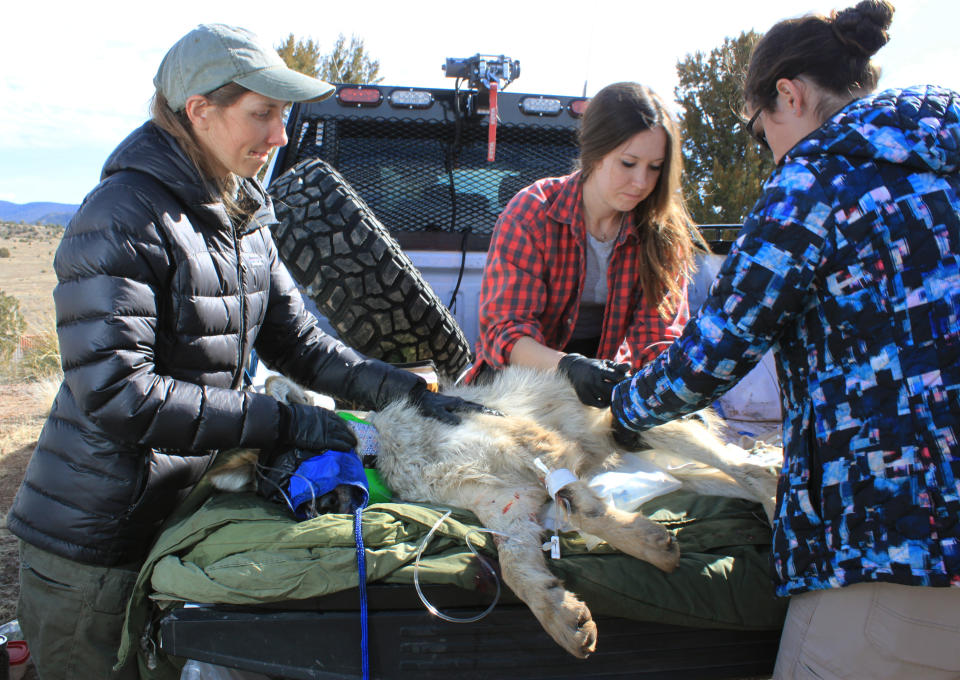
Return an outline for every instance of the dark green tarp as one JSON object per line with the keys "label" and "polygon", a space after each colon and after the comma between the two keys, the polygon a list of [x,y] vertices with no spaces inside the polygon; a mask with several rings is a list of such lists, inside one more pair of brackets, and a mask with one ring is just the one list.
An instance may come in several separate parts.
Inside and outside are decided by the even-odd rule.
{"label": "dark green tarp", "polygon": [[[249,494],[215,494],[183,507],[161,534],[144,567],[129,608],[121,658],[138,649],[153,606],[163,610],[188,602],[244,605],[311,598],[356,586],[357,572],[353,516],[328,514],[302,523],[292,520],[286,509]],[[582,597],[594,613],[701,628],[767,630],[781,627],[787,601],[775,597],[768,573],[770,530],[758,505],[742,500],[677,492],[653,500],[643,506],[644,513],[676,533],[681,549],[680,568],[668,575],[648,564],[613,551],[604,544],[589,552],[580,538],[562,539],[563,558],[547,562],[569,589]],[[362,514],[368,580],[412,585],[416,553],[428,532],[448,508],[415,504],[385,504],[370,505]],[[479,532],[477,519],[467,511],[455,510],[436,531],[421,560],[419,578],[422,583],[444,583],[472,589],[481,567],[466,545],[466,535],[478,550],[495,557],[496,550],[489,534]],[[176,678],[176,665],[161,657],[159,667],[143,675],[147,678]]]}

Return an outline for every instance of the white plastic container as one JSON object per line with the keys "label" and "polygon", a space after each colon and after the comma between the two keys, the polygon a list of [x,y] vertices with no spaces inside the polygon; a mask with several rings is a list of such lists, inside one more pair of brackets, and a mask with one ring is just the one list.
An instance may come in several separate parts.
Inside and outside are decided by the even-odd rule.
{"label": "white plastic container", "polygon": [[[727,420],[759,424],[755,429],[770,429],[772,424],[781,423],[780,388],[772,352],[767,352],[756,366],[734,387],[718,400],[720,414]],[[698,270],[688,289],[691,316],[696,315],[698,309],[705,299],[725,257],[721,255],[710,255],[698,260]]]}
{"label": "white plastic container", "polygon": [[269,680],[268,676],[256,673],[234,669],[198,661],[191,659],[184,666],[181,672],[180,680]]}

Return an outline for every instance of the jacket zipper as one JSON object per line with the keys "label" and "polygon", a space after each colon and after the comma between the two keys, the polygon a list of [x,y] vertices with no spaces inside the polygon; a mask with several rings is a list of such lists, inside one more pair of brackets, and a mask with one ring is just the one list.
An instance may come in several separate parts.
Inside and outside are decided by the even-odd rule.
{"label": "jacket zipper", "polygon": [[811,505],[816,515],[823,521],[822,498],[822,491],[823,469],[816,438],[816,427],[815,416],[811,406],[810,413],[810,424],[807,430],[808,464],[809,466],[808,489]]}
{"label": "jacket zipper", "polygon": [[238,289],[239,299],[240,320],[238,344],[238,354],[237,365],[233,381],[233,385],[234,389],[239,389],[242,385],[244,347],[246,340],[244,271],[240,243],[241,234],[238,226],[233,225],[234,247],[237,260]]}

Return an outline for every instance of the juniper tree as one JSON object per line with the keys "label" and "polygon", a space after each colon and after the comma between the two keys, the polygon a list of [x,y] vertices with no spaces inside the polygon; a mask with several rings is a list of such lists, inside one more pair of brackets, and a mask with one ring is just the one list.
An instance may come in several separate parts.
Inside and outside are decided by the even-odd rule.
{"label": "juniper tree", "polygon": [[344,35],[340,33],[331,50],[328,54],[322,54],[319,44],[312,39],[297,39],[291,32],[284,42],[275,48],[288,67],[305,74],[331,82],[350,83],[375,83],[380,81],[379,72],[379,61],[371,58],[365,48],[363,40],[355,35],[350,36],[349,43]]}
{"label": "juniper tree", "polygon": [[725,38],[723,45],[705,54],[697,51],[677,63],[679,84],[675,90],[675,99],[682,108],[683,152],[685,169],[683,189],[691,215],[699,223],[741,223],[760,194],[762,183],[774,168],[770,153],[746,134],[743,119],[742,83],[752,46],[761,36],[751,31],[734,38]]}

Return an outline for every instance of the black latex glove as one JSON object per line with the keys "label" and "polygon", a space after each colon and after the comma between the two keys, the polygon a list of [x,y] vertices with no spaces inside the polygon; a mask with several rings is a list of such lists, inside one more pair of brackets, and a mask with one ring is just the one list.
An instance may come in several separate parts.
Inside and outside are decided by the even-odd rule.
{"label": "black latex glove", "polygon": [[618,418],[614,415],[612,425],[613,437],[619,446],[628,451],[643,451],[652,447],[644,441],[643,433],[631,430],[621,423]]}
{"label": "black latex glove", "polygon": [[452,425],[460,424],[460,419],[455,413],[467,411],[499,414],[480,405],[454,397],[431,392],[422,378],[409,371],[401,369],[376,359],[365,359],[346,366],[342,374],[342,383],[339,391],[335,391],[339,396],[366,409],[381,410],[391,403],[406,398],[416,405],[421,414]]}
{"label": "black latex glove", "polygon": [[627,364],[618,364],[610,360],[589,358],[579,354],[571,353],[560,359],[557,370],[571,382],[580,401],[586,405],[601,408],[610,406],[613,388],[626,377],[631,367]]}
{"label": "black latex glove", "polygon": [[279,449],[302,449],[315,453],[329,450],[348,452],[356,446],[356,437],[345,421],[330,410],[313,406],[300,404],[290,404],[279,402],[280,412],[279,434],[277,443]]}
{"label": "black latex glove", "polygon": [[460,398],[432,392],[426,388],[426,384],[422,382],[422,387],[415,387],[411,394],[411,399],[417,407],[421,414],[452,425],[458,425],[461,421],[455,412],[479,412],[494,413],[480,404],[464,400]]}

